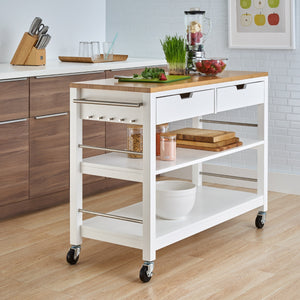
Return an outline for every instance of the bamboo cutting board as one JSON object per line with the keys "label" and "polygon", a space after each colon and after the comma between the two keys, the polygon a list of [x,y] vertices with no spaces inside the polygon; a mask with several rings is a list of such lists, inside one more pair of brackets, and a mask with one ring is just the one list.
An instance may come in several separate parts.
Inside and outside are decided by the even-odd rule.
{"label": "bamboo cutting board", "polygon": [[217,152],[227,150],[232,148],[237,147],[242,145],[242,142],[238,142],[236,143],[235,143],[224,146],[214,148],[208,147],[199,146],[189,145],[177,145],[177,147],[184,148],[194,149],[199,150],[213,151]]}
{"label": "bamboo cutting board", "polygon": [[184,128],[177,130],[171,132],[175,134],[176,134],[176,138],[180,140],[185,140],[203,142],[213,143],[222,141],[230,139],[235,137],[235,132],[224,131],[216,130],[203,129],[195,128]]}
{"label": "bamboo cutting board", "polygon": [[215,148],[226,146],[234,143],[238,143],[239,142],[239,138],[237,137],[236,137],[226,140],[213,143],[203,142],[193,141],[176,139],[176,143],[179,148],[181,146],[179,145],[184,145],[200,147]]}

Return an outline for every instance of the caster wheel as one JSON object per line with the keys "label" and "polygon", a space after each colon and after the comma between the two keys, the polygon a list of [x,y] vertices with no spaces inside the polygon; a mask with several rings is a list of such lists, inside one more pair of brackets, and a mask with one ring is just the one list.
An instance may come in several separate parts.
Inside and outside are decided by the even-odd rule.
{"label": "caster wheel", "polygon": [[77,256],[76,249],[72,248],[71,247],[67,254],[66,259],[68,263],[72,265],[76,264],[79,258],[79,253]]}
{"label": "caster wheel", "polygon": [[263,228],[264,227],[264,223],[263,216],[261,215],[257,215],[255,222],[256,227],[259,229]]}
{"label": "caster wheel", "polygon": [[145,283],[150,281],[152,276],[152,273],[150,277],[148,274],[148,267],[144,265],[143,265],[140,271],[139,277],[142,282],[146,282]]}

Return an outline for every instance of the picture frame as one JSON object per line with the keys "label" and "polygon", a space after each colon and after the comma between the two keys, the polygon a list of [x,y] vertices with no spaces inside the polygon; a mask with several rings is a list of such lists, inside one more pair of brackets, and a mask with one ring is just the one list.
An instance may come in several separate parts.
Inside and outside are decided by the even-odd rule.
{"label": "picture frame", "polygon": [[228,4],[229,46],[230,48],[259,49],[295,49],[295,0],[228,0]]}

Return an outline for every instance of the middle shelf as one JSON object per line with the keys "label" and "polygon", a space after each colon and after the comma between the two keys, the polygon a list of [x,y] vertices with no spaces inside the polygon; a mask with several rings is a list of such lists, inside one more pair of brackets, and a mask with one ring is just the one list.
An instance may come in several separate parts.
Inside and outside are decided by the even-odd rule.
{"label": "middle shelf", "polygon": [[[132,181],[139,182],[143,182],[143,159],[136,159],[128,158],[127,154],[117,153],[109,153],[87,158],[81,163],[81,170],[83,174],[93,175]],[[205,151],[181,148],[177,148],[176,153],[176,161],[162,161],[156,158],[156,175],[162,174],[171,171],[197,164],[201,163],[224,156],[260,146],[264,144],[264,140],[242,139],[243,145],[238,147],[218,152]]]}

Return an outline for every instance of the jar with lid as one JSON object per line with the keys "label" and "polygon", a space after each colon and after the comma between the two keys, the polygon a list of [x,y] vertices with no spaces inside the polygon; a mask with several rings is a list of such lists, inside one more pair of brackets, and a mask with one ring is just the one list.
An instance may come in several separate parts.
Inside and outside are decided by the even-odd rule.
{"label": "jar with lid", "polygon": [[176,160],[176,134],[166,132],[168,133],[161,133],[160,136],[160,158],[161,160],[170,161]]}
{"label": "jar with lid", "polygon": [[169,128],[169,124],[167,123],[163,124],[161,124],[156,126],[156,156],[160,156],[160,137],[161,133],[165,133],[167,132]]}
{"label": "jar with lid", "polygon": [[[127,148],[129,151],[140,152],[142,153],[143,151],[143,126],[141,125],[128,125],[127,128]],[[128,157],[131,158],[141,158],[144,156],[137,154],[128,154]]]}

